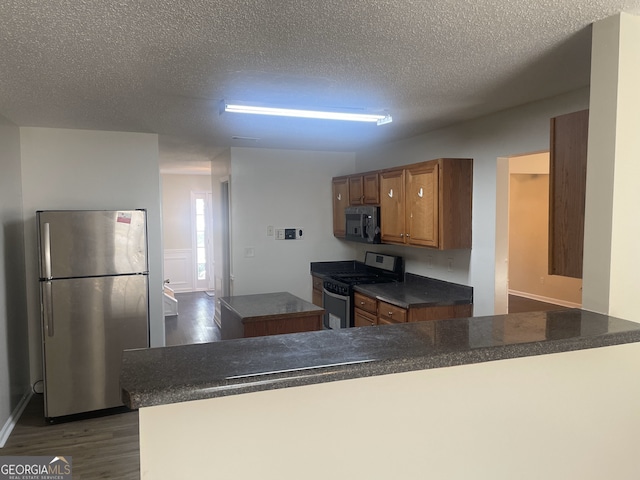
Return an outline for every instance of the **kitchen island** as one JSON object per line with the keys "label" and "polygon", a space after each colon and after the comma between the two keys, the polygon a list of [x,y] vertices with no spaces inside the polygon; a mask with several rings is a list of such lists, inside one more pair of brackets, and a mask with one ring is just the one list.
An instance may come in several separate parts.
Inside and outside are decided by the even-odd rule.
{"label": "kitchen island", "polygon": [[[125,405],[140,409],[141,478],[190,478],[202,473],[202,458],[210,459],[219,478],[425,478],[427,471],[434,478],[460,479],[477,478],[627,478],[640,473],[634,454],[634,439],[640,429],[640,381],[640,324],[580,310],[558,311],[446,320],[243,339],[214,343],[124,352],[121,382]],[[398,449],[386,448],[391,441]],[[360,448],[369,454],[357,455]]]}
{"label": "kitchen island", "polygon": [[220,301],[221,307],[221,336],[223,340],[239,338],[313,331],[322,329],[322,321],[323,309],[287,292],[222,297]]}

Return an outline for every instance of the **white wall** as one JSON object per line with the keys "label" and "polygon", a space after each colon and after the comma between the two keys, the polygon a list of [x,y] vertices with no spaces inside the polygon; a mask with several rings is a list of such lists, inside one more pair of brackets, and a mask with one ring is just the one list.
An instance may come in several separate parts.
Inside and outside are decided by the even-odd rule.
{"label": "white wall", "polygon": [[211,175],[187,175],[161,174],[162,194],[163,249],[192,249],[192,232],[193,234],[191,192],[211,192]]}
{"label": "white wall", "polygon": [[[551,117],[588,108],[589,89],[583,89],[567,94],[507,110],[468,122],[455,125],[369,151],[358,153],[356,159],[356,171],[364,171],[406,164],[444,157],[474,158],[473,207],[473,241],[471,250],[437,251],[407,247],[393,248],[400,254],[405,254],[407,271],[448,281],[474,286],[474,315],[485,315],[494,313],[495,301],[495,277],[506,277],[506,272],[496,271],[496,223],[497,159],[525,153],[538,152],[549,148],[549,122]],[[452,273],[446,269],[449,257],[455,259]],[[427,257],[432,257],[433,268],[428,268]],[[506,270],[507,265],[499,262],[498,267]]]}
{"label": "white wall", "polygon": [[30,390],[26,296],[24,261],[24,226],[22,204],[22,191],[20,157],[20,132],[18,128],[0,116],[0,302],[0,446],[12,427],[11,423],[17,419],[17,410],[21,401]]}
{"label": "white wall", "polygon": [[637,460],[640,392],[640,342],[625,345],[348,380],[145,408],[140,409],[141,479],[212,478],[279,480],[345,479],[548,480],[637,480],[640,476],[640,464]]}
{"label": "white wall", "polygon": [[640,121],[640,47],[640,17],[626,14],[619,14],[594,24],[593,35],[590,114],[585,223],[583,306],[588,309],[640,322],[637,305],[638,285],[637,275],[640,270],[640,257],[637,246],[637,239],[640,235],[640,217],[638,213],[640,194],[638,183],[640,176],[640,137],[637,132]]}
{"label": "white wall", "polygon": [[158,161],[158,135],[133,133],[20,127],[22,166],[23,203],[25,227],[25,243],[31,379],[35,381],[42,378],[42,362],[35,211],[51,209],[120,209],[147,208],[148,221],[150,328],[152,346],[164,346],[164,319],[162,307],[162,251],[160,203],[160,185]]}
{"label": "white wall", "polygon": [[[231,148],[232,248],[233,295],[286,291],[311,302],[311,290],[310,262],[350,259],[355,258],[352,245],[333,238],[331,183],[332,177],[352,173],[354,166],[354,153],[342,153],[241,148]],[[293,227],[304,227],[304,240],[277,240],[266,235],[268,225],[278,228]],[[245,248],[254,248],[255,256],[251,258],[245,257]]]}

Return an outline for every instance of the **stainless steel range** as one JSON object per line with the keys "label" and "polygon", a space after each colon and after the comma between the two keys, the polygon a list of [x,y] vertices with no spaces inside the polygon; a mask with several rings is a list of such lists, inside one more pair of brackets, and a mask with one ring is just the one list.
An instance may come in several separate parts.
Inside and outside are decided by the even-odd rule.
{"label": "stainless steel range", "polygon": [[385,283],[403,281],[404,265],[402,257],[388,255],[372,252],[366,252],[364,263],[355,262],[353,270],[333,273],[324,278],[323,285],[323,305],[325,312],[323,323],[326,329],[336,329],[353,327],[353,286],[361,284]]}

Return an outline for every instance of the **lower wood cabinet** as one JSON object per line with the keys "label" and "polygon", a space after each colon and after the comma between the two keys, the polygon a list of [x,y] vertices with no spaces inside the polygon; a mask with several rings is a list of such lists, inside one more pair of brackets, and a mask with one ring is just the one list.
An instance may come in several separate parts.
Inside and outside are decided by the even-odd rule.
{"label": "lower wood cabinet", "polygon": [[354,307],[374,315],[375,317],[377,314],[377,299],[362,294],[358,292],[354,292]]}
{"label": "lower wood cabinet", "polygon": [[361,326],[375,326],[377,323],[377,299],[369,297],[358,292],[354,292],[354,326],[358,327]]}
{"label": "lower wood cabinet", "polygon": [[377,320],[376,315],[365,311],[355,307],[354,312],[354,326],[358,327],[363,326],[374,326],[377,324]]}
{"label": "lower wood cabinet", "polygon": [[437,306],[413,307],[406,309],[394,305],[363,294],[359,292],[355,292],[354,297],[354,324],[356,327],[361,326],[369,326],[424,321],[454,318],[462,318],[471,317],[473,313],[473,304]]}
{"label": "lower wood cabinet", "polygon": [[323,307],[323,280],[320,278],[312,275],[312,282],[313,287],[312,292],[312,303],[317,306]]}
{"label": "lower wood cabinet", "polygon": [[464,304],[462,305],[435,306],[411,308],[408,312],[408,322],[413,322],[433,320],[455,318],[465,318],[473,316],[473,304]]}
{"label": "lower wood cabinet", "polygon": [[403,308],[378,300],[378,318],[380,323],[405,323],[407,320],[407,310]]}

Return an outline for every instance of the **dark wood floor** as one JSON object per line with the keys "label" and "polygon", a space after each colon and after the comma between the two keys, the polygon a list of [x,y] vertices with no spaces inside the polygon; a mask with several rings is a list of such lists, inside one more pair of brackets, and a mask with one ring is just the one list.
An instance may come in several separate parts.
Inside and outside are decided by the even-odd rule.
{"label": "dark wood floor", "polygon": [[192,293],[177,293],[175,296],[178,302],[178,315],[165,317],[165,331],[166,343],[168,346],[211,342],[221,340],[220,330],[214,320],[215,301],[214,297],[208,295],[204,292],[194,292]]}
{"label": "dark wood floor", "polygon": [[140,478],[139,467],[139,449],[138,412],[134,411],[50,425],[44,419],[43,395],[35,394],[30,401],[4,447],[0,451],[1,456],[61,456],[72,457],[72,472],[74,480],[109,479],[136,480]]}
{"label": "dark wood floor", "polygon": [[543,311],[560,310],[567,309],[567,307],[549,303],[542,302],[514,295],[509,295],[508,304],[508,309],[509,313],[517,313],[528,312]]}
{"label": "dark wood floor", "polygon": [[[136,480],[140,479],[139,464],[138,411],[130,411],[98,417],[85,417],[64,423],[50,424],[45,421],[43,395],[35,394],[30,401],[4,447],[0,451],[0,455],[7,456],[41,455],[46,456],[72,456],[73,480],[107,479]],[[165,318],[167,345],[175,345],[206,342],[220,340],[220,330],[213,320],[214,310],[214,298],[202,292],[177,294],[179,315]]]}

